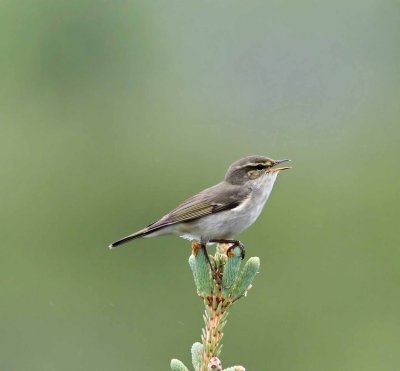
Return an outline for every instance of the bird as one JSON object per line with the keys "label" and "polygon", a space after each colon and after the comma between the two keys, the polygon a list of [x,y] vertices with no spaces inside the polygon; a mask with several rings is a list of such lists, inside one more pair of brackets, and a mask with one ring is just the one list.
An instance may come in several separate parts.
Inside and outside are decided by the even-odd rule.
{"label": "bird", "polygon": [[184,201],[171,211],[146,227],[134,233],[120,239],[110,244],[108,248],[113,249],[132,240],[144,237],[153,237],[170,234],[177,235],[198,244],[204,251],[212,269],[213,268],[207,253],[206,245],[216,243],[226,243],[231,245],[227,252],[236,247],[240,247],[242,259],[244,256],[244,244],[233,238],[254,223],[261,213],[265,204],[271,193],[274,184],[280,171],[292,168],[275,166],[291,160],[286,159],[276,160],[261,155],[252,155],[240,159],[229,166],[223,181],[194,195]]}

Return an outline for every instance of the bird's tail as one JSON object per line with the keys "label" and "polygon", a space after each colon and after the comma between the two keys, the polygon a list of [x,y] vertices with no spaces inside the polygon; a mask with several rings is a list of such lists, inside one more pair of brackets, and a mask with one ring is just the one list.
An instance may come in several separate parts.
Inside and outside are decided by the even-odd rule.
{"label": "bird's tail", "polygon": [[111,250],[117,247],[134,239],[140,238],[145,236],[150,233],[155,231],[149,228],[144,228],[144,229],[129,235],[121,239],[114,242],[109,245],[109,249]]}

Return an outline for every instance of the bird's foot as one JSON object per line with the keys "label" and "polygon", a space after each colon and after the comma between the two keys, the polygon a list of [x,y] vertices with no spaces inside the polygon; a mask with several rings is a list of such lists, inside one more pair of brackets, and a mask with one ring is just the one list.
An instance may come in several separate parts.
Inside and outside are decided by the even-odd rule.
{"label": "bird's foot", "polygon": [[227,256],[232,256],[234,255],[233,251],[235,247],[239,247],[241,252],[241,259],[243,260],[245,256],[245,246],[239,240],[221,239],[215,239],[208,241],[211,243],[228,243],[232,245],[226,251]]}

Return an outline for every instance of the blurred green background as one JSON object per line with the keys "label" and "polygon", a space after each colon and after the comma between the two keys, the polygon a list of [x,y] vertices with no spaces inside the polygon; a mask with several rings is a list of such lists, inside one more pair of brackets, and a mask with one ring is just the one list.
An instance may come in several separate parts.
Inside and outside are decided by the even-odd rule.
{"label": "blurred green background", "polygon": [[190,243],[172,236],[141,240],[111,253],[106,247],[111,241],[147,225],[192,194],[221,180],[230,162],[250,153],[292,158],[294,170],[281,174],[266,208],[256,224],[239,237],[247,245],[247,256],[260,256],[262,268],[248,297],[233,308],[224,336],[223,365],[244,364],[248,370],[309,371],[400,370],[399,172],[398,167],[400,128],[400,2],[368,0],[326,2],[308,1],[97,1],[3,0],[0,4],[0,68],[1,240],[0,369],[10,371],[167,370],[173,356],[189,363],[191,343],[200,339],[203,305],[196,296],[189,266]]}

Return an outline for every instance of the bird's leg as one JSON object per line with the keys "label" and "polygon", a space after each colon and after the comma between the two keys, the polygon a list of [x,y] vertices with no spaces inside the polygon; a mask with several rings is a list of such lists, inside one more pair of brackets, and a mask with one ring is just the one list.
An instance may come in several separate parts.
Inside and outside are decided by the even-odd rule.
{"label": "bird's leg", "polygon": [[209,242],[214,243],[230,243],[231,245],[227,250],[227,254],[228,256],[235,247],[239,247],[241,251],[241,256],[242,260],[244,259],[245,255],[245,246],[239,240],[223,239],[214,239],[209,241]]}
{"label": "bird's leg", "polygon": [[211,271],[213,271],[214,272],[216,268],[215,267],[212,263],[209,256],[207,251],[206,244],[202,243],[200,243],[200,248],[202,249],[207,261],[208,261],[209,265],[210,265]]}
{"label": "bird's leg", "polygon": [[200,243],[200,247],[203,251],[206,258],[210,266],[213,278],[215,279],[220,286],[222,286],[222,280],[218,273],[217,267],[212,263],[208,253],[207,251],[206,244],[204,243]]}

